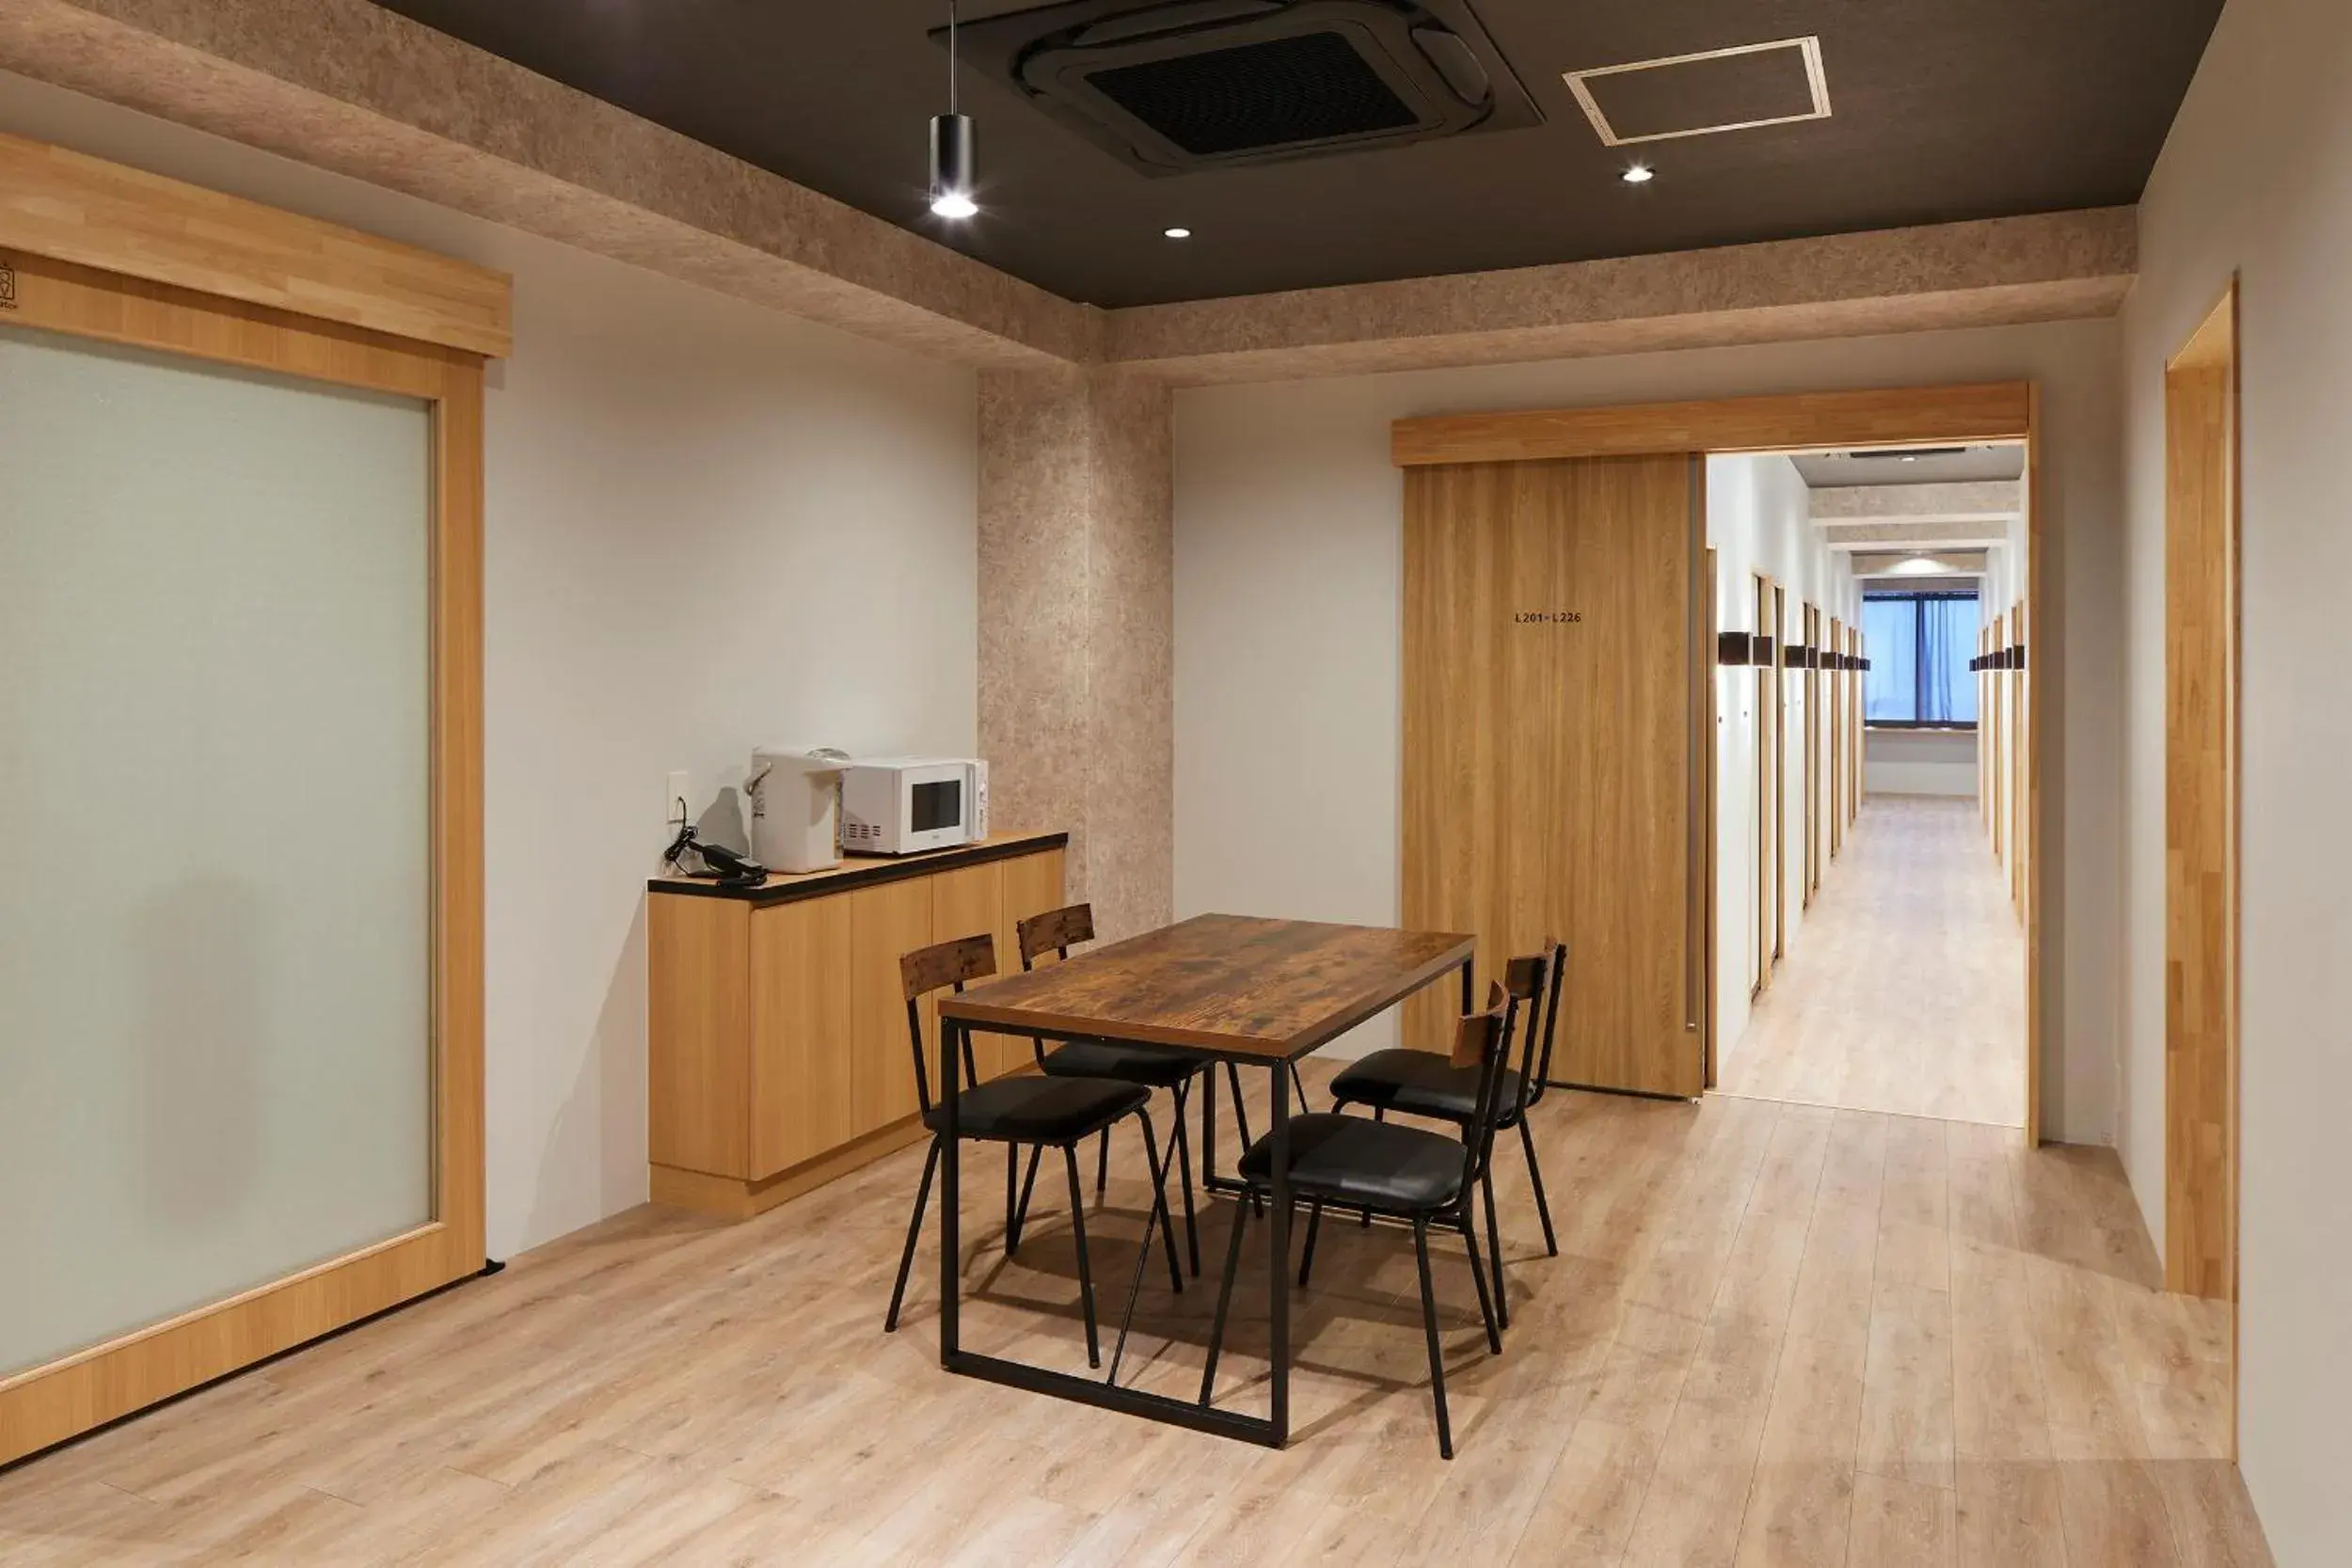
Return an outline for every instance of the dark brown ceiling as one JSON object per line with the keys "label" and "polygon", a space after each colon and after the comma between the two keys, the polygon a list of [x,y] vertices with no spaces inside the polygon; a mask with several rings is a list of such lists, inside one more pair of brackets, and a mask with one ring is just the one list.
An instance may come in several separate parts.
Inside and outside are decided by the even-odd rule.
{"label": "dark brown ceiling", "polygon": [[[926,118],[945,107],[946,60],[926,35],[945,21],[946,0],[384,0],[391,8],[885,219],[930,234],[1064,296],[1110,307],[1616,256],[1932,222],[2128,203],[2137,198],[2217,15],[2222,0],[1472,0],[1474,9],[1548,117],[1543,126],[1265,166],[1150,179],[966,69],[961,105],[979,121],[984,214],[964,227],[934,220],[924,208]],[[1807,35],[1820,36],[1832,119],[1615,150],[1603,147],[1562,78],[1562,71]],[[1615,176],[1636,154],[1659,171],[1648,186],[1626,186]],[[968,0],[965,18],[1029,8],[1012,0]],[[1195,231],[1187,242],[1160,237],[1173,224]]]}

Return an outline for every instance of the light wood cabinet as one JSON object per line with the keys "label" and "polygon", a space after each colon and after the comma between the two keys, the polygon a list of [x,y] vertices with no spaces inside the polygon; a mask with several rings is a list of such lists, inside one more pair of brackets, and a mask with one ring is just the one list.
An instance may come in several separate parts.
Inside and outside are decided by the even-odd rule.
{"label": "light wood cabinet", "polygon": [[[1000,973],[1019,970],[1016,922],[1064,903],[1064,834],[1018,835],[898,861],[854,861],[832,871],[770,879],[761,888],[732,893],[665,878],[650,883],[649,1152],[654,1200],[744,1218],[898,1148],[922,1135],[898,959],[931,942],[985,932],[995,937]],[[973,1041],[981,1078],[1029,1067],[1033,1054],[1026,1039],[982,1036]],[[936,1042],[936,1015],[924,1007],[925,1039]]]}

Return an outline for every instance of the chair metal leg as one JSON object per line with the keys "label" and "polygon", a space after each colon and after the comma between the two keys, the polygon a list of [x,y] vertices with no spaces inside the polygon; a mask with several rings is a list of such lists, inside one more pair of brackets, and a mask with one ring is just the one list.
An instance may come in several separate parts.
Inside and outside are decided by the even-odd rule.
{"label": "chair metal leg", "polygon": [[1534,1195],[1545,1238],[1548,1253],[1550,1257],[1559,1257],[1559,1248],[1535,1148],[1527,1117],[1523,1114],[1518,1123],[1527,1162]]}
{"label": "chair metal leg", "polygon": [[1098,1148],[1097,1189],[1096,1195],[1098,1205],[1104,1201],[1106,1192],[1111,1136],[1110,1128],[1106,1127],[1101,1132]]}
{"label": "chair metal leg", "polygon": [[1454,1457],[1444,1384],[1442,1351],[1439,1338],[1428,1249],[1427,1216],[1416,1214],[1413,1222],[1426,1342],[1430,1366],[1440,1456],[1449,1461]]}
{"label": "chair metal leg", "polygon": [[1017,1144],[1009,1143],[1005,1146],[1006,1159],[1005,1206],[1005,1250],[1008,1258],[1013,1256],[1018,1241],[1017,1204],[1016,1185],[1020,1149]]}
{"label": "chair metal leg", "polygon": [[1490,1165],[1484,1178],[1486,1219],[1489,1245],[1497,1318],[1502,1327],[1507,1329],[1509,1325],[1508,1307],[1502,1270],[1502,1252],[1500,1240],[1496,1203]]}
{"label": "chair metal leg", "polygon": [[1089,1367],[1097,1370],[1102,1366],[1094,1298],[1083,1215],[1084,1200],[1074,1145],[1065,1144],[1062,1148],[1066,1163],[1078,1274],[1085,1322]]}
{"label": "chair metal leg", "polygon": [[1015,1209],[1007,1249],[1009,1257],[1016,1251],[1021,1232],[1025,1227],[1043,1146],[1031,1145],[1018,1202]]}
{"label": "chair metal leg", "polygon": [[1496,1307],[1487,1289],[1486,1270],[1475,1242],[1475,1227],[1469,1211],[1464,1209],[1460,1228],[1470,1261],[1490,1354],[1501,1354],[1502,1343]]}
{"label": "chair metal leg", "polygon": [[1295,1061],[1287,1064],[1291,1083],[1297,1096],[1301,1111],[1311,1113],[1311,1108],[1302,1077]]}
{"label": "chair metal leg", "polygon": [[885,1333],[896,1332],[902,1302],[934,1175],[941,1154],[940,1139],[934,1137],[930,1144],[901,1259],[885,1320]]}
{"label": "chair metal leg", "polygon": [[1322,1200],[1318,1198],[1312,1201],[1304,1241],[1298,1278],[1299,1287],[1303,1290],[1308,1286],[1324,1207]]}
{"label": "chair metal leg", "polygon": [[1191,1273],[1196,1279],[1200,1272],[1193,1168],[1187,1122],[1189,1087],[1187,1084],[1175,1089],[1175,1117],[1172,1142],[1178,1164],[1182,1195],[1186,1220],[1186,1244]]}
{"label": "chair metal leg", "polygon": [[1205,1359],[1200,1403],[1204,1408],[1209,1407],[1232,1296],[1241,1255],[1243,1236],[1248,1207],[1236,1200],[1228,1255]]}

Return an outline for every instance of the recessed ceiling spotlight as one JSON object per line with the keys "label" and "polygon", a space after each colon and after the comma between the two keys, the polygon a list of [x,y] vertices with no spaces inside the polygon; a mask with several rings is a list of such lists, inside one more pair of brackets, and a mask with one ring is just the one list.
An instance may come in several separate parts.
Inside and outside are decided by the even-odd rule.
{"label": "recessed ceiling spotlight", "polygon": [[1901,455],[1900,460],[1905,463],[1915,463],[1918,459],[1917,455],[1914,453],[1906,453]]}
{"label": "recessed ceiling spotlight", "polygon": [[1193,231],[1188,228],[1178,226],[1167,228],[1163,231],[1164,237],[1170,240],[1183,240],[1190,238]]}
{"label": "recessed ceiling spotlight", "polygon": [[1636,185],[1647,183],[1655,179],[1655,170],[1648,166],[1637,163],[1629,166],[1623,171],[1620,177],[1624,182]]}

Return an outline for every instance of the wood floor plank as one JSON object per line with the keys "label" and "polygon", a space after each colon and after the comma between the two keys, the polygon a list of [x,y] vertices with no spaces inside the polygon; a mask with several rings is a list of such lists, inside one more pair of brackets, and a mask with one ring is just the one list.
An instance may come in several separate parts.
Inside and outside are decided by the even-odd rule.
{"label": "wood floor plank", "polygon": [[[1723,1098],[1690,1106],[1557,1093],[1534,1111],[1564,1255],[1546,1258],[1508,1148],[1500,1173],[1514,1321],[1502,1356],[1487,1354],[1458,1238],[1440,1238],[1436,1275],[1458,1458],[1437,1456],[1410,1239],[1392,1228],[1326,1225],[1312,1286],[1295,1300],[1294,1445],[1281,1454],[944,1375],[936,1366],[935,1266],[926,1239],[905,1328],[879,1332],[920,1155],[912,1149],[739,1227],[641,1210],[515,1261],[514,1267],[0,1475],[0,1560],[31,1565],[665,1563],[1057,1563],[1068,1568],[1215,1563],[1805,1564],[2265,1564],[2268,1558],[2233,1465],[2201,1456],[2226,1404],[2228,1318],[2162,1294],[2110,1151],[2025,1150],[2001,1130]],[[1002,1256],[1000,1182],[969,1181],[966,1337],[1084,1366],[1067,1217],[1042,1202],[1020,1260]],[[1123,1379],[1189,1394],[1197,1385],[1213,1291],[1148,1281]],[[1263,1262],[1251,1248],[1220,1386],[1262,1408],[1266,1340]],[[1139,1149],[1117,1145],[1108,1202],[1087,1219],[1121,1282],[1145,1205]],[[1220,1258],[1232,1204],[1204,1205],[1203,1261]]]}
{"label": "wood floor plank", "polygon": [[2025,1112],[2025,942],[2001,873],[1985,850],[1978,816],[1970,800],[1881,795],[1868,798],[1839,858],[1832,862],[1786,956],[1739,1038],[1726,1043],[1719,1079],[1724,1093],[2021,1128]]}

